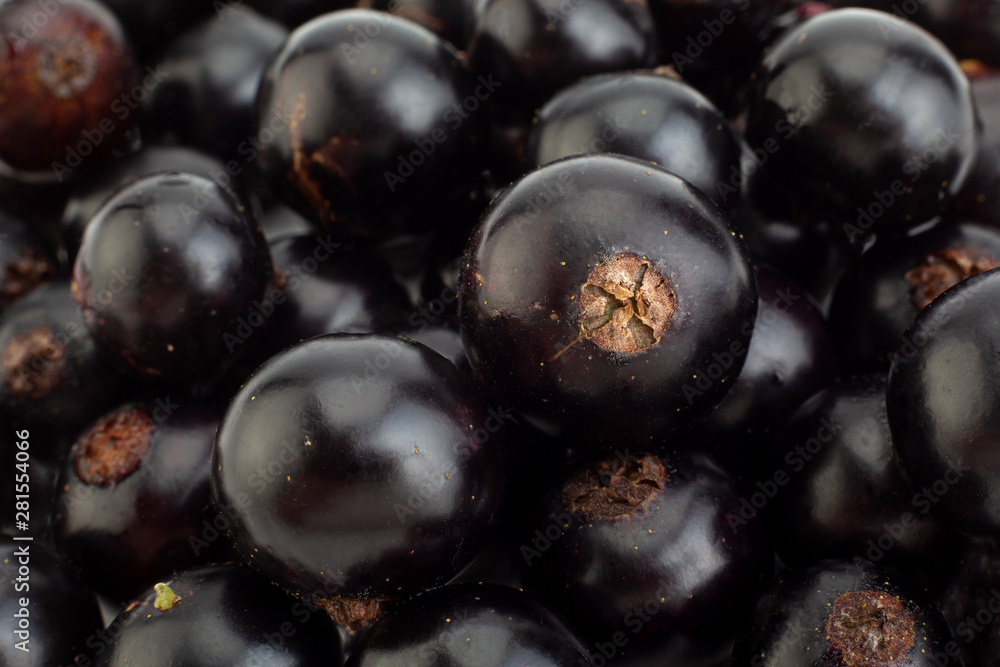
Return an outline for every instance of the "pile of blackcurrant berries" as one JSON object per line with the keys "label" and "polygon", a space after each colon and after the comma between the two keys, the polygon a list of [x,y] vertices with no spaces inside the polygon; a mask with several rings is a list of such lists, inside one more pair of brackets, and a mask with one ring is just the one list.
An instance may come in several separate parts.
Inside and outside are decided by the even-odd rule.
{"label": "pile of blackcurrant berries", "polygon": [[224,667],[256,665],[366,667],[991,667],[1000,666],[1000,0],[698,0],[0,0],[0,667]]}

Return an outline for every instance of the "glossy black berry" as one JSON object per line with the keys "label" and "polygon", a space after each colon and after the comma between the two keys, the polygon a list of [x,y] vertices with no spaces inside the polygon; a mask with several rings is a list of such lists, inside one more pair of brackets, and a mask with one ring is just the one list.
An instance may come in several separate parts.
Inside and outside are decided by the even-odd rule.
{"label": "glossy black berry", "polygon": [[266,664],[305,667],[315,665],[340,666],[343,660],[343,652],[335,626],[318,608],[289,596],[255,573],[234,565],[217,565],[182,572],[158,583],[129,605],[114,619],[106,634],[114,639],[101,652],[98,664],[104,667],[153,667],[161,665],[186,665],[190,667],[213,667]]}
{"label": "glossy black berry", "polygon": [[396,608],[376,623],[347,662],[347,667],[393,667],[399,665],[446,665],[450,667],[500,667],[522,663],[534,667],[576,667],[588,664],[588,657],[582,645],[556,616],[526,592],[494,584],[467,583],[441,587],[420,595]]}
{"label": "glossy black berry", "polygon": [[420,344],[384,336],[335,334],[311,339],[267,361],[234,397],[220,429],[215,453],[213,486],[218,503],[233,520],[233,535],[242,559],[295,593],[322,606],[349,628],[362,627],[376,618],[382,604],[449,580],[477,554],[497,517],[503,483],[503,427],[511,415],[487,409],[474,388],[449,361]]}
{"label": "glossy black berry", "polygon": [[194,399],[168,396],[144,402],[131,402],[109,412],[80,434],[62,469],[54,525],[55,541],[91,587],[119,602],[127,601],[170,573],[227,554],[225,541],[203,539],[203,534],[216,518],[210,495],[212,449],[222,410],[193,405]]}
{"label": "glossy black berry", "polygon": [[41,544],[28,541],[18,541],[0,535],[0,630],[4,638],[0,643],[0,664],[11,667],[58,667],[75,664],[78,656],[85,656],[103,626],[96,597],[71,576],[66,565]]}
{"label": "glossy black berry", "polygon": [[608,446],[619,447],[622,439],[686,428],[721,401],[740,372],[756,312],[756,285],[745,247],[716,206],[690,184],[647,162],[615,156],[587,156],[563,160],[533,172],[495,199],[471,237],[461,274],[460,311],[463,336],[474,371],[488,389],[551,431],[574,432],[579,444],[605,439]]}
{"label": "glossy black berry", "polygon": [[886,416],[885,399],[886,377],[882,374],[862,376],[839,382],[804,403],[770,446],[768,473],[754,484],[753,506],[766,503],[763,510],[777,553],[788,565],[807,565],[825,558],[849,559],[857,554],[880,565],[901,571],[915,581],[932,584],[955,551],[956,535],[930,515],[932,501],[911,486],[899,469]]}
{"label": "glossy black berry", "polygon": [[769,158],[762,168],[774,177],[782,194],[844,223],[845,234],[863,235],[870,230],[910,227],[933,218],[961,188],[975,162],[978,133],[975,108],[967,80],[954,58],[940,43],[922,29],[887,14],[866,10],[846,9],[821,13],[785,35],[766,56],[756,76],[749,103],[746,138],[751,148],[764,151]]}
{"label": "glossy black berry", "polygon": [[[134,183],[143,178],[166,172],[183,172],[209,178],[224,186],[225,164],[221,161],[197,150],[183,147],[151,146],[91,169],[73,185],[66,202],[60,222],[60,234],[64,258],[72,268],[86,228],[102,205],[118,190]],[[234,182],[233,187],[242,193],[241,185]]]}
{"label": "glossy black berry", "polygon": [[736,485],[708,458],[699,454],[674,452],[666,456],[623,451],[578,469],[555,487],[532,520],[521,527],[520,564],[524,578],[542,600],[567,617],[584,632],[589,649],[611,664],[656,664],[711,665],[727,655],[739,621],[745,615],[773,566],[771,548],[765,544],[760,520],[740,521],[737,515],[740,501]]}
{"label": "glossy black berry", "polygon": [[331,13],[294,31],[267,70],[259,92],[257,130],[264,147],[260,153],[261,165],[272,179],[313,221],[361,237],[386,237],[440,226],[442,211],[466,198],[484,165],[486,115],[480,102],[494,84],[484,78],[477,81],[462,63],[453,47],[419,25],[383,12],[352,10]]}
{"label": "glossy black berry", "polygon": [[995,316],[1000,305],[1000,271],[992,270],[965,280],[931,302],[904,333],[892,359],[887,392],[887,409],[894,447],[908,479],[930,505],[930,512],[951,526],[975,537],[1000,538],[1000,510],[994,500],[1000,491],[1000,466],[997,455],[997,435],[1000,430],[1000,417],[994,407],[1000,393],[1000,339]]}
{"label": "glossy black berry", "polygon": [[526,122],[534,111],[557,91],[589,75],[652,67],[656,61],[656,37],[651,14],[646,3],[621,0],[487,0],[477,12],[477,22],[468,46],[470,64],[477,73],[500,83],[494,95],[491,91],[491,103],[498,106],[501,118]]}
{"label": "glossy black berry", "polygon": [[72,297],[68,280],[55,280],[40,286],[9,308],[0,319],[0,420],[12,428],[29,430],[34,438],[33,458],[50,463],[58,462],[80,431],[114,404],[121,390],[118,378],[103,363],[94,340],[88,331],[79,308]]}
{"label": "glossy black berry", "polygon": [[688,85],[668,76],[641,74],[612,74],[588,78],[561,91],[543,106],[529,132],[525,158],[526,166],[529,170],[565,157],[585,153],[617,153],[651,161],[692,184],[730,215],[735,215],[740,200],[739,188],[726,185],[732,168],[739,165],[740,148],[725,119],[706,98]]}
{"label": "glossy black berry", "polygon": [[966,222],[956,225],[943,225],[907,238],[881,237],[842,277],[837,286],[831,308],[831,323],[840,355],[853,369],[865,371],[888,369],[890,356],[903,333],[922,309],[943,292],[966,278],[1000,266],[1000,233],[996,229]]}
{"label": "glossy black berry", "polygon": [[737,641],[732,663],[732,667],[855,667],[881,665],[896,667],[929,667],[933,665],[962,665],[956,657],[958,648],[945,621],[938,610],[917,591],[884,570],[862,559],[851,562],[832,562],[807,568],[786,570],[760,599]]}
{"label": "glossy black berry", "polygon": [[172,141],[198,148],[224,159],[236,159],[238,167],[248,156],[255,134],[254,108],[257,90],[265,67],[287,38],[288,32],[284,27],[241,5],[234,5],[222,20],[214,16],[203,21],[184,33],[170,45],[159,60],[158,66],[171,74],[144,99],[142,128],[144,141]]}
{"label": "glossy black berry", "polygon": [[[49,16],[37,3],[27,0],[13,0],[0,7],[0,30],[7,44],[5,56],[0,61],[0,99],[18,102],[4,104],[0,116],[0,162],[24,176],[63,181],[85,162],[94,163],[131,146],[136,118],[120,98],[130,92],[139,80],[138,69],[133,59],[130,46],[117,19],[103,4],[89,0],[61,0]],[[121,104],[125,118],[116,112]]]}
{"label": "glossy black berry", "polygon": [[104,204],[87,227],[74,269],[73,288],[88,327],[106,358],[130,374],[148,378],[188,378],[204,372],[206,365],[224,366],[234,359],[226,348],[224,335],[239,317],[247,315],[272,287],[272,265],[261,231],[234,193],[201,176],[176,173],[147,177],[124,188]]}
{"label": "glossy black berry", "polygon": [[827,323],[816,303],[801,286],[769,267],[758,265],[755,269],[758,287],[758,308],[754,323],[746,325],[752,332],[749,346],[743,351],[745,362],[739,377],[728,395],[700,426],[686,437],[689,442],[715,452],[720,463],[733,474],[753,476],[767,466],[764,453],[776,434],[804,400],[832,384],[836,371],[836,359]]}

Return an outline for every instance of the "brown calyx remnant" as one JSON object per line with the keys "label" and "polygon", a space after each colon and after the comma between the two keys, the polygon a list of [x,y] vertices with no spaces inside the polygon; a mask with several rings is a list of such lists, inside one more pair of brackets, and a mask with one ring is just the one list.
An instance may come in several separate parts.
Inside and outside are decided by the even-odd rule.
{"label": "brown calyx remnant", "polygon": [[93,44],[86,40],[75,39],[70,35],[63,33],[45,42],[38,56],[37,78],[45,84],[55,97],[65,100],[88,90],[96,78],[98,70],[98,57]]}
{"label": "brown calyx remnant", "polygon": [[57,338],[49,327],[39,327],[13,338],[4,349],[0,362],[5,384],[13,396],[20,398],[42,399],[49,395],[61,382],[67,361],[65,344]]}
{"label": "brown calyx remnant", "polygon": [[4,273],[0,303],[7,305],[48,279],[55,277],[57,271],[56,266],[37,250],[29,247],[25,249],[18,258],[7,263],[4,268]]}
{"label": "brown calyx remnant", "polygon": [[914,646],[916,621],[913,615],[907,611],[899,598],[878,590],[841,593],[836,599],[826,625],[826,637],[832,650],[843,667],[893,667],[903,660]]}
{"label": "brown calyx remnant", "polygon": [[323,609],[335,622],[343,627],[352,635],[361,630],[373,624],[382,614],[386,605],[392,599],[375,597],[364,599],[336,597],[317,600],[316,605]]}
{"label": "brown calyx remnant", "polygon": [[937,251],[927,256],[922,264],[904,274],[904,279],[913,289],[913,299],[916,306],[921,310],[942,293],[967,278],[1000,266],[996,259],[979,250],[965,247],[957,247]]}
{"label": "brown calyx remnant", "polygon": [[633,254],[623,253],[596,266],[589,275],[586,283],[582,285],[580,300],[580,334],[576,340],[553,357],[557,358],[582,339],[587,338],[605,350],[632,355],[646,350],[657,344],[670,323],[677,306],[675,292],[669,280],[646,260]]}
{"label": "brown calyx remnant", "polygon": [[562,500],[571,513],[602,521],[612,521],[628,517],[638,511],[646,511],[667,484],[667,469],[659,458],[653,455],[643,455],[639,457],[626,457],[599,463],[574,476],[563,488]]}
{"label": "brown calyx remnant", "polygon": [[121,481],[137,469],[152,445],[154,422],[141,407],[127,407],[100,419],[95,426],[80,439],[74,463],[76,473],[81,480],[90,485],[110,486]]}

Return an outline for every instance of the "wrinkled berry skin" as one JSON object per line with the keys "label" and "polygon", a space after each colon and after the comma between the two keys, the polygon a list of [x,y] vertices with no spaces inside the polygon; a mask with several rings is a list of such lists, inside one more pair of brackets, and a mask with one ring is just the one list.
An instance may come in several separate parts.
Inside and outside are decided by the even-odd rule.
{"label": "wrinkled berry skin", "polygon": [[[394,667],[398,665],[416,665],[437,664],[453,667],[474,667],[487,664],[502,664],[504,656],[517,656],[517,660],[533,667],[575,667],[589,664],[582,645],[553,613],[525,591],[494,584],[466,583],[441,587],[420,595],[394,609],[374,626],[348,661],[347,667]],[[484,651],[488,651],[496,662],[484,662]]]}
{"label": "wrinkled berry skin", "polygon": [[[966,277],[959,267],[965,265],[979,269],[1000,266],[1000,231],[994,228],[972,223],[939,226],[905,238],[882,237],[839,279],[831,307],[830,322],[839,354],[851,370],[858,372],[883,371],[888,368],[892,353],[903,333],[921,311],[925,301],[952,285],[940,284],[938,289],[927,289],[946,277],[949,282]],[[937,271],[938,275],[929,274],[921,280],[921,273],[929,268]]]}
{"label": "wrinkled berry skin", "polygon": [[[646,162],[617,156],[584,156],[559,161],[531,173],[494,200],[470,239],[461,271],[459,304],[462,334],[473,370],[489,391],[501,397],[547,431],[579,437],[578,443],[618,447],[622,437],[659,434],[685,429],[720,402],[742,369],[756,313],[756,283],[745,247],[719,209],[690,184]],[[655,345],[634,353],[600,345],[583,333],[587,322],[581,306],[592,272],[625,256],[646,262],[672,284],[676,308]]]}
{"label": "wrinkled berry skin", "polygon": [[119,377],[105,365],[95,342],[87,329],[79,308],[72,298],[69,282],[63,279],[49,282],[39,287],[9,308],[0,319],[0,420],[12,428],[29,430],[33,436],[32,457],[56,465],[82,429],[117,402],[122,389]]}
{"label": "wrinkled berry skin", "polygon": [[237,549],[244,560],[291,591],[322,604],[340,601],[373,602],[403,596],[449,580],[481,550],[497,518],[504,476],[503,427],[510,415],[488,412],[477,391],[448,360],[420,344],[387,336],[336,334],[312,338],[276,356],[259,368],[232,400],[218,433],[213,464],[213,494],[230,519]]}
{"label": "wrinkled berry skin", "polygon": [[0,312],[41,284],[56,277],[59,267],[54,255],[36,231],[31,228],[25,220],[0,210]]}
{"label": "wrinkled berry skin", "polygon": [[[773,568],[773,552],[764,538],[761,519],[739,517],[739,488],[710,458],[699,453],[674,452],[661,456],[619,451],[598,463],[579,468],[553,488],[529,521],[520,520],[518,565],[525,582],[549,605],[580,628],[591,651],[611,641],[617,654],[609,657],[609,664],[712,666],[727,655],[739,620],[746,615]],[[611,639],[619,633],[628,639],[624,645]],[[584,484],[574,484],[586,471],[590,477]]]}
{"label": "wrinkled berry skin", "polygon": [[[487,95],[490,84],[478,82],[463,65],[453,47],[423,27],[387,13],[368,10],[347,10],[330,13],[295,30],[266,70],[257,98],[257,130],[265,140],[259,154],[262,169],[312,221],[358,236],[383,238],[440,226],[442,211],[468,196],[484,164],[486,114],[476,93]],[[478,108],[470,112],[462,106],[468,100]]]}
{"label": "wrinkled berry skin", "polygon": [[[963,666],[961,660],[956,658],[958,646],[941,614],[917,589],[862,558],[851,561],[830,561],[804,568],[785,570],[759,599],[753,613],[744,624],[734,650],[732,667],[814,667],[845,664],[844,658],[832,649],[827,632],[828,620],[836,600],[842,594],[861,591],[873,591],[898,600],[915,619],[912,649],[890,664],[902,667],[930,667],[934,665]],[[854,664],[887,664],[861,659]]]}
{"label": "wrinkled berry skin", "polygon": [[106,633],[113,638],[96,663],[104,667],[174,665],[194,667],[277,664],[290,667],[308,667],[314,665],[340,666],[344,658],[336,628],[321,611],[285,594],[265,579],[243,568],[232,565],[213,565],[181,572],[163,582],[178,598],[171,608],[156,608],[157,591],[151,588],[117,616]]}
{"label": "wrinkled berry skin", "polygon": [[80,305],[88,328],[106,358],[126,373],[147,378],[191,378],[204,372],[206,366],[225,366],[235,359],[226,346],[226,335],[236,330],[238,318],[252,311],[255,302],[263,300],[273,281],[271,259],[261,231],[232,191],[223,189],[204,177],[180,173],[149,176],[122,189],[99,210],[87,228],[75,264],[73,278],[74,296]]}
{"label": "wrinkled berry skin", "polygon": [[[89,0],[60,0],[55,13],[49,18],[34,1],[13,0],[0,7],[0,34],[4,35],[6,46],[0,55],[0,99],[8,100],[0,114],[0,160],[8,167],[27,174],[41,174],[61,181],[83,163],[93,163],[129,146],[136,116],[119,97],[130,94],[139,77],[129,44],[117,19],[102,4]],[[36,13],[47,19],[40,28],[32,21]]]}
{"label": "wrinkled berry skin", "polygon": [[834,216],[860,233],[872,230],[910,227],[935,217],[961,188],[974,167],[979,130],[969,83],[956,61],[940,42],[918,27],[881,12],[847,8],[820,14],[787,33],[767,55],[757,72],[748,107],[746,139],[752,149],[765,151],[767,159],[762,168],[775,178],[783,194],[813,209]]}
{"label": "wrinkled berry skin", "polygon": [[892,439],[903,470],[934,516],[971,537],[1000,539],[1000,509],[995,500],[1000,491],[1000,463],[996,454],[1000,435],[1000,412],[995,408],[1000,398],[1000,333],[995,322],[1000,308],[1000,268],[971,277],[939,296],[924,309],[900,339],[890,368],[887,395],[887,410]]}

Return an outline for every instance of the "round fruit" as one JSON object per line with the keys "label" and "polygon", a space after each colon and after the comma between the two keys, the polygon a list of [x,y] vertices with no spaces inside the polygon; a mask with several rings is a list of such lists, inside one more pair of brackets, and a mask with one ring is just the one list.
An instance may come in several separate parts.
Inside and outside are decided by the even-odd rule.
{"label": "round fruit", "polygon": [[610,152],[648,160],[691,183],[731,216],[735,215],[740,201],[739,188],[727,185],[732,170],[739,168],[740,148],[725,119],[705,97],[688,85],[667,76],[641,73],[604,75],[588,78],[561,91],[542,108],[530,130],[526,151],[526,167],[533,168],[576,154]]}
{"label": "round fruit", "polygon": [[544,501],[535,521],[523,526],[519,564],[526,582],[536,590],[542,600],[567,617],[586,633],[586,640],[612,664],[711,666],[727,654],[739,620],[747,611],[773,566],[772,550],[764,541],[760,520],[739,518],[740,500],[735,483],[708,458],[699,454],[673,452],[665,456],[621,453],[578,469]]}
{"label": "round fruit", "polygon": [[216,519],[210,491],[212,449],[221,414],[219,409],[193,404],[194,398],[166,397],[141,403],[132,401],[104,415],[79,437],[61,471],[54,525],[56,545],[82,573],[84,580],[94,589],[116,601],[125,602],[174,571],[229,555],[224,543],[204,539],[206,531],[218,538],[212,524]]}
{"label": "round fruit", "polygon": [[236,319],[254,310],[256,302],[263,301],[272,283],[272,264],[263,235],[234,194],[204,177],[180,173],[151,176],[128,185],[105,203],[88,226],[75,262],[73,288],[88,328],[105,356],[123,370],[143,377],[190,378],[203,373],[207,365],[223,366],[235,359],[226,346],[225,334],[235,327]]}
{"label": "round fruit", "polygon": [[347,663],[348,667],[395,667],[401,665],[446,665],[450,667],[506,667],[517,663],[536,667],[575,667],[589,664],[587,655],[582,645],[556,616],[524,591],[493,584],[467,583],[441,587],[418,596],[399,606],[376,623]]}
{"label": "round fruit", "polygon": [[762,667],[875,667],[925,667],[963,664],[954,658],[958,648],[944,619],[938,610],[918,592],[880,568],[860,558],[852,562],[833,562],[802,569],[786,570],[759,600],[751,618],[744,628],[734,650],[732,665]]}
{"label": "round fruit", "polygon": [[688,427],[719,403],[740,373],[756,313],[756,285],[745,247],[718,208],[690,184],[647,162],[615,156],[588,156],[565,159],[531,173],[496,199],[472,234],[462,269],[459,306],[463,336],[473,369],[488,389],[550,431],[579,433],[584,440],[607,436],[612,443],[642,433],[646,437]]}
{"label": "round fruit", "polygon": [[971,276],[1000,266],[1000,230],[971,223],[942,225],[906,238],[885,237],[878,239],[859,261],[845,272],[838,283],[831,307],[831,327],[841,356],[853,369],[866,372],[887,369],[890,355],[903,333],[925,306],[946,290]]}
{"label": "round fruit", "polygon": [[443,210],[467,197],[482,169],[486,144],[485,115],[479,107],[492,86],[485,78],[478,82],[463,65],[453,47],[418,24],[385,13],[366,10],[349,10],[329,13],[295,30],[267,69],[259,92],[257,130],[261,144],[261,167],[315,221],[358,236],[386,237],[437,226]]}
{"label": "round fruit", "polygon": [[497,516],[503,483],[502,426],[511,417],[501,410],[488,411],[469,382],[449,361],[420,344],[384,336],[336,334],[311,339],[267,361],[246,383],[232,401],[220,428],[215,451],[213,486],[217,501],[231,521],[237,548],[245,561],[294,592],[326,609],[350,629],[368,624],[378,615],[380,605],[449,580],[481,550]]}
{"label": "round fruit", "polygon": [[997,326],[997,314],[1000,310],[1000,270],[995,269],[968,279],[942,294],[923,310],[902,337],[891,363],[887,393],[887,409],[893,442],[904,472],[938,518],[971,536],[1000,538],[1000,506],[995,501],[1000,494],[1000,411],[994,409],[1000,399],[1000,330]]}
{"label": "round fruit", "polygon": [[6,101],[0,113],[0,162],[16,171],[62,181],[84,162],[106,157],[131,145],[135,114],[129,111],[138,105],[132,94],[140,76],[118,19],[103,4],[90,0],[61,0],[50,18],[35,1],[11,0],[0,5],[0,34],[4,35],[6,46],[0,59],[0,100]]}
{"label": "round fruit", "polygon": [[750,147],[767,157],[762,169],[774,176],[782,193],[814,210],[838,217],[847,232],[862,234],[872,229],[910,227],[937,216],[962,186],[974,167],[979,131],[969,83],[953,56],[928,33],[891,15],[865,10],[846,9],[824,12],[787,33],[764,59],[750,97],[746,135]]}
{"label": "round fruit", "polygon": [[104,667],[158,667],[164,665],[184,665],[190,667],[221,667],[225,665],[279,665],[293,667],[342,664],[343,654],[336,628],[321,611],[289,596],[249,570],[230,565],[217,565],[186,571],[154,586],[120,612],[105,634],[113,639],[98,664]]}
{"label": "round fruit", "polygon": [[558,90],[591,75],[652,67],[656,61],[656,36],[652,18],[647,3],[621,0],[484,0],[476,14],[476,25],[468,43],[469,63],[477,73],[499,84],[490,101],[497,106],[502,118],[520,123],[530,121],[531,114]]}
{"label": "round fruit", "polygon": [[860,554],[884,567],[896,569],[916,581],[930,585],[938,578],[942,567],[954,553],[956,535],[929,514],[930,501],[912,488],[900,471],[893,449],[885,408],[886,379],[884,374],[862,376],[841,381],[806,401],[771,444],[768,477],[760,480],[755,489],[776,495],[765,508],[766,523],[780,557],[788,565],[807,565],[825,558],[848,558]]}
{"label": "round fruit", "polygon": [[103,628],[99,606],[94,595],[69,575],[66,565],[39,543],[15,540],[0,535],[0,630],[5,638],[0,643],[0,663],[7,667],[54,667],[81,663],[77,657],[84,656]]}

